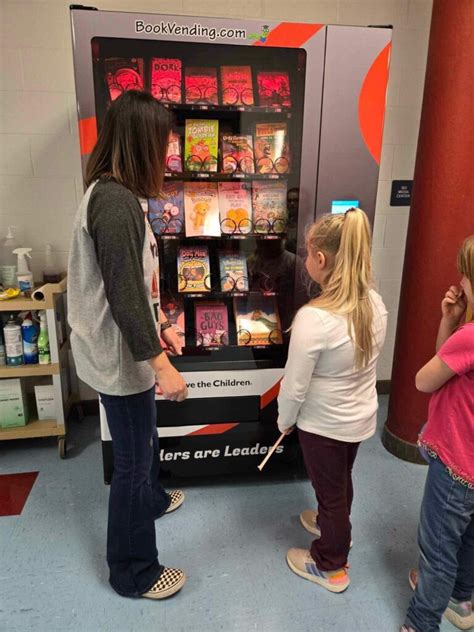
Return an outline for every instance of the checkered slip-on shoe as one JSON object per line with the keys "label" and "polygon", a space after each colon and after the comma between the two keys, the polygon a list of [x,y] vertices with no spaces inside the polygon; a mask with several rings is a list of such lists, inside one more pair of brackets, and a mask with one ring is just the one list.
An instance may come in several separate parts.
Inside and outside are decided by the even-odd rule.
{"label": "checkered slip-on shoe", "polygon": [[[315,539],[319,539],[321,536],[321,531],[317,523],[318,512],[314,510],[308,509],[303,511],[300,515],[300,521],[302,525],[307,531],[315,536]],[[352,539],[350,543],[350,549],[353,545]]]}
{"label": "checkered slip-on shoe", "polygon": [[168,493],[169,497],[170,495],[171,502],[165,513],[171,513],[177,509],[183,504],[185,497],[184,493],[180,490],[175,490]]}
{"label": "checkered slip-on shoe", "polygon": [[[447,609],[444,613],[444,617],[460,630],[470,630],[474,629],[474,614],[473,603],[470,601],[458,601],[450,598]],[[418,577],[418,571],[415,569],[411,569],[409,573],[409,582],[412,589],[415,590]]]}
{"label": "checkered slip-on shoe", "polygon": [[170,597],[181,590],[186,581],[185,573],[179,569],[169,568],[165,567],[162,572],[159,579],[151,589],[141,596],[145,598],[158,600]]}
{"label": "checkered slip-on shoe", "polygon": [[350,583],[349,575],[345,567],[334,571],[323,571],[319,569],[307,549],[291,548],[287,554],[287,561],[288,565],[293,572],[303,578],[320,585],[331,592],[338,593],[345,591],[348,587]]}

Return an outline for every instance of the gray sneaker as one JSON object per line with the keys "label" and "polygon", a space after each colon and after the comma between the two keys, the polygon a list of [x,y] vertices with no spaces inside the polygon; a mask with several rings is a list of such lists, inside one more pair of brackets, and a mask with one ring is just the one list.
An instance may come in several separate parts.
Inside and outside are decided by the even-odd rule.
{"label": "gray sneaker", "polygon": [[[464,630],[469,630],[474,629],[474,618],[473,605],[471,601],[458,601],[452,598],[451,599],[443,616],[459,629]],[[409,582],[412,589],[415,590],[418,577],[418,571],[415,569],[411,569],[409,575]]]}
{"label": "gray sneaker", "polygon": [[471,601],[458,601],[452,598],[451,598],[444,614],[445,618],[451,622],[455,626],[462,630],[469,630],[474,629],[474,618],[473,605]]}

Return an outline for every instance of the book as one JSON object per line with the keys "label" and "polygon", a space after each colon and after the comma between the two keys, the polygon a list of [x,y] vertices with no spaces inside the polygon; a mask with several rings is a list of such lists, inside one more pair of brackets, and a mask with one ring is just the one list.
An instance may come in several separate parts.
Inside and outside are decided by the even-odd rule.
{"label": "book", "polygon": [[166,166],[166,170],[169,172],[182,172],[182,163],[181,140],[179,135],[175,132],[171,132],[169,138],[167,147]]}
{"label": "book", "polygon": [[186,169],[190,171],[198,171],[217,172],[218,138],[219,120],[191,119],[187,119],[185,125],[185,161]]}
{"label": "book", "polygon": [[254,145],[256,169],[257,173],[289,173],[289,152],[286,123],[257,123],[255,130],[255,141]]}
{"label": "book", "polygon": [[179,181],[169,181],[163,183],[160,198],[148,199],[148,216],[150,224],[155,234],[179,234],[184,232],[184,191],[183,182]]}
{"label": "book", "polygon": [[221,252],[219,255],[219,262],[221,289],[224,292],[249,292],[249,282],[248,277],[247,262],[245,254],[241,252]]}
{"label": "book", "polygon": [[185,70],[185,100],[186,104],[205,104],[218,105],[217,69],[212,67],[187,67]]}
{"label": "book", "polygon": [[218,185],[220,220],[220,227],[223,234],[247,234],[251,232],[252,228],[252,211],[251,184],[246,182],[219,182]]}
{"label": "book", "polygon": [[216,182],[186,182],[184,188],[185,224],[185,232],[187,237],[200,236],[220,236],[221,234],[219,215],[218,190]]}
{"label": "book", "polygon": [[170,103],[178,104],[182,102],[182,63],[180,59],[152,57],[151,62],[150,82],[152,95],[158,100],[163,103]]}
{"label": "book", "polygon": [[279,344],[283,342],[280,319],[278,313],[275,297],[256,294],[251,294],[246,297],[236,297],[234,300],[234,309],[237,332],[237,344],[240,346],[249,346]]}
{"label": "book", "polygon": [[288,215],[287,206],[287,183],[283,181],[275,181],[271,182],[263,181],[254,181],[252,187],[253,227],[254,232],[259,234],[276,233],[285,233],[287,226]]}
{"label": "book", "polygon": [[241,105],[250,106],[254,104],[254,97],[251,66],[221,66],[222,101],[223,105]]}
{"label": "book", "polygon": [[177,267],[178,265],[178,292],[196,292],[198,293],[210,291],[211,287],[210,280],[210,268],[209,251],[206,245],[200,246],[180,246],[178,250]]}
{"label": "book", "polygon": [[217,302],[195,302],[195,320],[196,346],[208,347],[215,346],[223,346],[229,344],[229,331],[227,306],[223,303]]}
{"label": "book", "polygon": [[[186,344],[185,331],[185,320],[184,303],[182,297],[173,296],[170,292],[164,292],[161,296],[161,306],[166,318],[171,324],[173,328],[182,340],[183,346]],[[164,349],[168,349],[166,343],[162,340],[162,345]]]}
{"label": "book", "polygon": [[133,89],[136,90],[143,90],[144,86],[144,61],[140,58],[107,58],[104,63],[105,75],[111,101],[115,100],[125,91]]}
{"label": "book", "polygon": [[251,135],[243,135],[221,134],[222,171],[226,173],[255,173],[253,139]]}
{"label": "book", "polygon": [[260,106],[269,106],[274,107],[278,106],[285,107],[292,107],[289,78],[288,73],[283,71],[262,71],[257,73],[257,81]]}

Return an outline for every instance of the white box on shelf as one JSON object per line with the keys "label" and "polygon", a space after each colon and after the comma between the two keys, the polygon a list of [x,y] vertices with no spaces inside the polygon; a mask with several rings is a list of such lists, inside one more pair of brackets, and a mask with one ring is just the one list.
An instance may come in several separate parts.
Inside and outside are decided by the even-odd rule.
{"label": "white box on shelf", "polygon": [[20,426],[24,426],[28,421],[28,414],[23,386],[21,379],[2,379],[0,382],[0,427],[5,428]]}
{"label": "white box on shelf", "polygon": [[56,409],[53,385],[43,385],[39,386],[35,386],[35,394],[37,407],[38,417],[39,420],[50,420],[56,418]]}

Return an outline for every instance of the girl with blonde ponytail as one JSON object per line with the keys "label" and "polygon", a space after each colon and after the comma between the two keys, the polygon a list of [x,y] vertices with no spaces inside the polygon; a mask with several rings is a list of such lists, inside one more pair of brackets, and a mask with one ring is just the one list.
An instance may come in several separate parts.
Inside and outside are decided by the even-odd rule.
{"label": "girl with blonde ponytail", "polygon": [[373,287],[371,257],[371,233],[367,217],[361,209],[351,209],[343,215],[328,215],[313,224],[308,231],[306,267],[310,276],[321,288],[321,294],[298,311],[293,324],[287,363],[278,401],[279,407],[278,425],[281,432],[290,432],[296,424],[307,471],[316,493],[318,512],[308,508],[300,514],[301,524],[315,537],[310,550],[291,548],[287,555],[288,565],[295,573],[333,592],[343,592],[349,585],[347,559],[351,542],[352,469],[360,443],[375,434],[378,403],[376,391],[376,362],[385,338],[387,313],[381,298]]}

